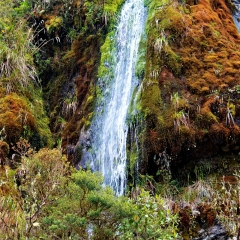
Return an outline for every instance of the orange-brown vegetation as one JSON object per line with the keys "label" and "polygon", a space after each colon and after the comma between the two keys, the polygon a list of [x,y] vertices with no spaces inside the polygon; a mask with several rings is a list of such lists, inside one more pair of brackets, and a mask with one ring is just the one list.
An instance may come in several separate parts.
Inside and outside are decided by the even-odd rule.
{"label": "orange-brown vegetation", "polygon": [[197,208],[200,213],[200,217],[202,222],[206,222],[208,225],[209,226],[213,226],[215,218],[216,218],[216,214],[215,210],[212,209],[211,205],[205,204],[200,204]]}
{"label": "orange-brown vegetation", "polygon": [[4,164],[5,162],[5,160],[9,152],[9,146],[5,141],[1,140],[0,141],[0,165]]}
{"label": "orange-brown vegetation", "polygon": [[78,75],[75,80],[77,88],[77,100],[79,104],[78,108],[76,112],[70,119],[63,132],[63,144],[65,145],[68,143],[75,143],[78,141],[79,135],[80,130],[83,126],[85,118],[89,113],[93,111],[93,106],[87,106],[85,109],[85,104],[87,100],[86,97],[90,90],[90,84],[93,83],[96,78],[97,72],[97,64],[99,60],[100,56],[99,50],[102,42],[102,37],[97,35],[91,35],[87,37],[83,35],[79,35],[78,39],[74,40],[70,54],[75,61],[76,68]]}
{"label": "orange-brown vegetation", "polygon": [[[188,0],[185,4],[171,3],[155,10],[155,14],[147,21],[150,27],[147,48],[147,69],[145,77],[145,86],[143,96],[143,107],[148,117],[147,130],[150,142],[146,146],[151,153],[157,151],[161,152],[167,148],[167,152],[175,159],[187,152],[192,153],[192,157],[198,157],[208,153],[217,154],[227,144],[229,150],[234,149],[239,142],[240,132],[238,122],[240,111],[239,93],[240,77],[239,65],[240,57],[240,36],[233,21],[231,12],[225,1],[221,0],[210,1],[206,0],[192,1]],[[153,46],[157,38],[161,38],[163,42],[160,54]],[[178,92],[178,108],[174,107],[173,95]],[[176,117],[179,117],[179,130],[175,131]],[[159,90],[161,99],[155,102],[150,99],[157,99],[156,95]],[[159,131],[158,138],[153,137],[153,132]],[[158,91],[154,86],[154,92],[152,85],[158,83]],[[202,150],[210,145],[211,151]],[[183,126],[181,117],[186,119]]]}
{"label": "orange-brown vegetation", "polygon": [[235,176],[223,176],[218,178],[219,180],[219,181],[230,184],[235,184],[233,185],[238,184],[239,179]]}
{"label": "orange-brown vegetation", "polygon": [[30,107],[26,101],[15,93],[11,93],[0,99],[0,130],[4,129],[4,135],[0,137],[3,137],[9,143],[15,143],[20,137],[22,133],[23,135],[24,130],[29,130],[34,131],[36,128],[36,123]]}
{"label": "orange-brown vegetation", "polygon": [[[46,30],[43,36],[38,36],[39,38],[50,39],[50,43],[44,46],[44,51],[41,56],[42,59],[47,59],[48,63],[47,67],[41,76],[44,86],[45,99],[47,103],[47,109],[50,116],[50,127],[56,139],[61,138],[64,148],[69,144],[76,144],[78,140],[80,130],[87,121],[93,110],[91,105],[86,106],[87,99],[90,93],[90,85],[93,85],[95,81],[100,57],[100,47],[103,42],[107,27],[108,27],[101,13],[104,6],[103,2],[83,1],[74,1],[55,4],[51,2],[44,12],[35,11],[35,16],[38,22],[42,22],[42,27]],[[41,61],[39,69],[42,70]]]}

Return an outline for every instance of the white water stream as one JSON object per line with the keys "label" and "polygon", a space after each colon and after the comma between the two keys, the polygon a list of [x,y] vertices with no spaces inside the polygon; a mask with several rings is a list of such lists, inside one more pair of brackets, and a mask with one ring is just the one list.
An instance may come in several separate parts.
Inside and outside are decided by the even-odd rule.
{"label": "white water stream", "polygon": [[232,1],[235,6],[235,8],[236,8],[234,13],[233,16],[234,21],[237,28],[240,33],[240,0],[234,0]]}
{"label": "white water stream", "polygon": [[134,74],[137,58],[138,48],[145,25],[145,17],[144,0],[127,0],[124,4],[121,13],[116,33],[116,50],[111,53],[115,59],[115,65],[110,67],[113,71],[113,77],[107,76],[103,79],[99,79],[100,84],[103,91],[103,95],[102,99],[96,108],[96,112],[90,128],[90,149],[85,156],[85,165],[88,165],[94,171],[100,171],[104,177],[104,185],[108,185],[112,187],[117,195],[123,195],[126,185],[126,163],[127,159],[126,146],[128,127],[126,123],[126,119],[134,88],[138,83]]}

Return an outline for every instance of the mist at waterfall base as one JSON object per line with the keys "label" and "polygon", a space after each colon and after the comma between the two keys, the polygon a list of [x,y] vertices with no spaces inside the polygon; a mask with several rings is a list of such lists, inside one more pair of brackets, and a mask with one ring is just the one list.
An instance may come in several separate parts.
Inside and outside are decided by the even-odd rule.
{"label": "mist at waterfall base", "polygon": [[79,143],[81,148],[81,155],[80,165],[84,168],[89,168],[93,171],[97,171],[101,172],[104,178],[104,184],[112,187],[117,196],[123,195],[126,187],[126,172],[127,158],[126,147],[128,128],[126,122],[129,106],[131,102],[134,88],[138,85],[138,81],[134,73],[138,55],[138,48],[142,33],[144,32],[146,12],[144,6],[144,0],[127,0],[123,5],[114,41],[116,41],[116,49],[111,51],[112,58],[114,59],[113,64],[105,63],[105,65],[112,69],[113,74],[106,75],[104,78],[98,79],[97,85],[102,91],[102,97],[95,109],[95,113],[90,127],[88,131],[81,130]]}

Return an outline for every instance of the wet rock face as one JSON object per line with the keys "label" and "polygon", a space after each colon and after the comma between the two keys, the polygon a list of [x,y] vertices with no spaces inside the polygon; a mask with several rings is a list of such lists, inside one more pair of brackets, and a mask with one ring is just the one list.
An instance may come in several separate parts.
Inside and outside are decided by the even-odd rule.
{"label": "wet rock face", "polygon": [[207,229],[200,229],[198,232],[198,237],[192,239],[195,240],[228,240],[229,238],[229,236],[227,232],[219,222],[216,222],[215,225]]}
{"label": "wet rock face", "polygon": [[86,131],[85,132],[83,128],[80,135],[79,141],[74,150],[74,159],[75,159],[74,163],[76,164],[77,169],[82,168],[87,169],[88,167],[92,167],[88,164],[93,160],[93,157],[91,151],[90,152],[91,144],[92,133],[90,130]]}

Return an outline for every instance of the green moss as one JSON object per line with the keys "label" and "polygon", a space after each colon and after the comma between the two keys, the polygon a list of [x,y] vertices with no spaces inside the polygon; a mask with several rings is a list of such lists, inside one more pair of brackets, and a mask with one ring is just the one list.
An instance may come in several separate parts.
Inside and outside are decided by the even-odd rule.
{"label": "green moss", "polygon": [[94,115],[94,112],[89,112],[91,113],[88,113],[85,124],[85,129],[88,129],[89,125],[90,126],[92,119]]}
{"label": "green moss", "polygon": [[170,3],[172,1],[170,0],[164,0],[160,1],[156,0],[145,0],[144,3],[146,7],[147,5],[148,9],[148,18],[150,19],[156,14],[157,10],[166,5]]}
{"label": "green moss", "polygon": [[92,106],[94,102],[94,97],[95,96],[91,95],[87,98],[85,106],[85,109]]}
{"label": "green moss", "polygon": [[142,97],[142,102],[143,110],[145,114],[145,116],[148,116],[149,114],[160,115],[160,111],[162,103],[159,86],[156,83],[152,82],[147,82],[146,85],[148,85],[144,91]]}
{"label": "green moss", "polygon": [[113,31],[109,33],[108,34],[103,45],[101,47],[101,56],[100,65],[98,69],[98,76],[99,78],[103,78],[105,76],[112,76],[113,74],[113,67],[115,60],[113,52],[115,52],[115,31]]}
{"label": "green moss", "polygon": [[130,114],[132,114],[134,110],[134,100],[136,96],[138,89],[138,87],[135,87],[133,91],[131,102],[129,107],[128,112]]}
{"label": "green moss", "polygon": [[84,123],[84,129],[87,130],[91,125],[91,121],[86,120]]}
{"label": "green moss", "polygon": [[39,136],[41,143],[41,147],[47,147],[45,146],[51,147],[53,144],[52,134],[49,127],[49,118],[48,118],[44,109],[44,105],[42,96],[42,92],[39,90],[35,89],[35,90],[33,93],[33,101],[32,103],[34,111],[34,116],[36,120],[36,132],[35,134],[39,135]]}
{"label": "green moss", "polygon": [[63,18],[60,16],[52,16],[45,24],[47,31],[52,32],[62,27],[63,23]]}
{"label": "green moss", "polygon": [[104,9],[108,9],[112,12],[116,13],[118,12],[120,8],[123,4],[125,1],[126,0],[106,0],[104,4]]}
{"label": "green moss", "polygon": [[176,76],[177,76],[181,73],[181,69],[182,65],[181,66],[180,56],[175,53],[169,46],[167,46],[164,48],[166,60],[166,63],[168,67],[175,75]]}
{"label": "green moss", "polygon": [[229,109],[229,110],[233,117],[234,115],[235,117],[236,112],[236,108],[235,104],[230,102],[230,99],[227,104],[227,109]]}
{"label": "green moss", "polygon": [[147,38],[146,34],[144,34],[141,36],[141,40],[139,44],[138,53],[138,57],[135,69],[135,75],[139,78],[137,79],[141,80],[143,79],[145,74],[146,60],[146,48]]}
{"label": "green moss", "polygon": [[182,13],[178,10],[177,5],[173,5],[171,0],[160,1],[152,0],[150,4],[149,2],[148,9],[149,9],[148,14],[147,29],[147,33],[153,33],[154,29],[155,28],[159,30],[163,30],[165,31],[170,30],[174,35],[178,35],[182,33],[184,26],[182,19],[183,17]]}
{"label": "green moss", "polygon": [[134,176],[134,171],[138,158],[137,152],[135,148],[134,152],[133,149],[130,153],[129,160],[129,167],[131,176]]}

